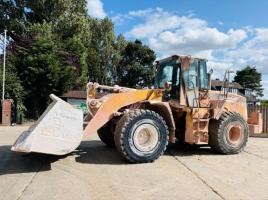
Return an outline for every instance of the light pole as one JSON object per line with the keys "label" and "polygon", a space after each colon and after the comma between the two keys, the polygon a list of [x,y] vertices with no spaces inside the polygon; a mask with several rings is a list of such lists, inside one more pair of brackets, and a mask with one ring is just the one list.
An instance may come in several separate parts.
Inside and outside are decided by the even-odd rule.
{"label": "light pole", "polygon": [[3,77],[2,92],[2,102],[4,101],[5,97],[5,72],[6,68],[5,70],[6,66],[5,67],[6,63],[6,39],[7,35],[6,37],[7,30],[4,30],[4,35],[3,50]]}

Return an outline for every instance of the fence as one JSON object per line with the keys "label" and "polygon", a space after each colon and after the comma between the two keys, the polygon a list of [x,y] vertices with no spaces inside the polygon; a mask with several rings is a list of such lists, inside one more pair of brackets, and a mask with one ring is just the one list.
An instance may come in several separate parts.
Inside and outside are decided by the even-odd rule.
{"label": "fence", "polygon": [[253,106],[248,106],[248,115],[251,115],[249,114],[255,111],[259,111],[262,115],[263,121],[263,133],[268,133],[268,106],[262,106],[257,105]]}

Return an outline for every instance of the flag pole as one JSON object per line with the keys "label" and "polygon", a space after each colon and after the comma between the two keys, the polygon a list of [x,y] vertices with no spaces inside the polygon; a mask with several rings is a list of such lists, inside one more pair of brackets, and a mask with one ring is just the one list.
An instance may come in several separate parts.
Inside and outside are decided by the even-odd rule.
{"label": "flag pole", "polygon": [[7,35],[6,37],[7,30],[4,30],[4,37],[3,52],[3,77],[2,92],[2,102],[4,101],[5,97],[5,79],[6,63],[6,39]]}

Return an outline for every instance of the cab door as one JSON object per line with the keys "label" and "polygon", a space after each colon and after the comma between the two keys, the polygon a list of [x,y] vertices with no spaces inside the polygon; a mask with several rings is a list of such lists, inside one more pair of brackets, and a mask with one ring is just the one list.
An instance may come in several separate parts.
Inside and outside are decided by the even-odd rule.
{"label": "cab door", "polygon": [[189,108],[190,107],[199,107],[199,94],[198,81],[197,83],[198,77],[198,60],[196,59],[194,59],[191,63],[188,69],[183,72],[183,78],[185,86],[186,95]]}
{"label": "cab door", "polygon": [[179,98],[180,78],[180,64],[179,64],[175,61],[170,61],[172,62],[162,63],[162,64],[158,66],[156,83],[156,87],[158,88],[162,88],[166,89],[165,92],[164,97],[164,101],[174,100],[178,102]]}

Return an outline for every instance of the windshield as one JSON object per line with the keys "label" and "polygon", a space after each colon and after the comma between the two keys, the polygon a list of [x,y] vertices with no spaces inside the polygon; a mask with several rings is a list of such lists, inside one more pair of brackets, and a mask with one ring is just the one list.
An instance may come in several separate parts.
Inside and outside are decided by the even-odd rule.
{"label": "windshield", "polygon": [[158,66],[157,72],[156,83],[157,88],[164,88],[164,86],[166,82],[170,82],[172,86],[180,84],[179,83],[179,65],[174,61],[166,63],[165,63]]}

